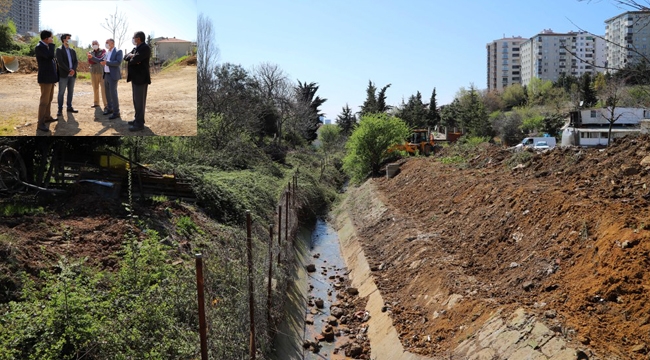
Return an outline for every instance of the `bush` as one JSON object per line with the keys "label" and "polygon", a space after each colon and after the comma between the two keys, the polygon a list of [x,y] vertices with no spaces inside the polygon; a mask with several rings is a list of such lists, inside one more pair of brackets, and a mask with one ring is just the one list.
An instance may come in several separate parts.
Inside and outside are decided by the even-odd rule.
{"label": "bush", "polygon": [[388,151],[389,147],[397,143],[403,142],[408,136],[410,132],[408,125],[401,119],[383,114],[370,114],[362,117],[359,124],[353,132],[346,144],[347,154],[343,161],[343,169],[351,178],[352,182],[361,182],[371,171],[373,175],[378,173],[382,162],[389,157]]}

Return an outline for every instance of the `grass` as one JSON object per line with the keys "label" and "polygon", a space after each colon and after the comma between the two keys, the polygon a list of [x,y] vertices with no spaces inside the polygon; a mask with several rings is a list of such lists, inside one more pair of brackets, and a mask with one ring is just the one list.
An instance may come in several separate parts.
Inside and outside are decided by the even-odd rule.
{"label": "grass", "polygon": [[9,203],[7,204],[0,204],[0,214],[4,216],[27,215],[31,215],[40,214],[44,212],[44,208],[39,206],[31,206],[23,204],[17,204]]}
{"label": "grass", "polygon": [[91,74],[88,72],[78,72],[77,75],[77,79],[91,79]]}
{"label": "grass", "polygon": [[444,164],[457,164],[466,162],[466,161],[462,156],[458,155],[454,155],[454,156],[443,157],[440,161]]}
{"label": "grass", "polygon": [[14,128],[19,125],[19,120],[15,117],[10,115],[8,118],[0,118],[0,136],[9,136],[16,135],[18,131]]}

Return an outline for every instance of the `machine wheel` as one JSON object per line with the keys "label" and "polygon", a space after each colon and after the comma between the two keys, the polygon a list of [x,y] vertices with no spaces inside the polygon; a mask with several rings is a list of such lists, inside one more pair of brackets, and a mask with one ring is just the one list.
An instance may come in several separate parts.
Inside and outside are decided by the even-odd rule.
{"label": "machine wheel", "polygon": [[431,150],[431,145],[427,144],[424,146],[424,150],[423,153],[425,156],[429,156],[431,152],[432,148]]}
{"label": "machine wheel", "polygon": [[0,191],[11,193],[21,191],[24,187],[23,182],[26,178],[26,168],[22,158],[16,150],[10,147],[0,148]]}

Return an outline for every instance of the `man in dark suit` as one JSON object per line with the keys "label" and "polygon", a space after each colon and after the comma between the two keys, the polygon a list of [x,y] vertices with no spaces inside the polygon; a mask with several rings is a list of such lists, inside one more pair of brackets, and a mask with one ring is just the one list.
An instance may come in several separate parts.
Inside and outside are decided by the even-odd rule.
{"label": "man in dark suit", "polygon": [[136,31],[134,35],[132,42],[136,47],[123,59],[128,62],[128,67],[127,82],[132,82],[132,94],[135,113],[134,119],[128,122],[130,131],[138,131],[144,129],[146,101],[148,85],[151,83],[149,65],[151,54],[151,49],[145,42],[145,34],[141,31]]}
{"label": "man in dark suit", "polygon": [[121,78],[121,71],[120,66],[123,60],[122,51],[115,48],[114,41],[113,39],[107,39],[106,44],[107,52],[102,60],[94,58],[92,59],[99,61],[104,68],[104,78],[105,88],[108,105],[107,110],[103,112],[103,115],[113,114],[107,119],[112,120],[120,117],[119,102],[117,88],[118,82]]}
{"label": "man in dark suit", "polygon": [[49,128],[47,124],[58,120],[51,117],[51,106],[54,90],[54,85],[58,82],[58,78],[55,60],[55,47],[51,32],[47,30],[43,30],[40,34],[41,39],[35,48],[35,53],[38,66],[38,71],[37,80],[41,89],[41,93],[39,105],[37,129],[45,132],[49,132]]}
{"label": "man in dark suit", "polygon": [[74,86],[77,75],[76,70],[77,70],[78,62],[75,50],[69,47],[69,43],[71,36],[70,34],[63,34],[61,37],[62,44],[61,48],[56,49],[56,56],[58,68],[59,81],[58,102],[58,109],[57,116],[62,116],[63,98],[67,87],[67,112],[75,113],[79,112],[72,107],[72,101],[74,90]]}

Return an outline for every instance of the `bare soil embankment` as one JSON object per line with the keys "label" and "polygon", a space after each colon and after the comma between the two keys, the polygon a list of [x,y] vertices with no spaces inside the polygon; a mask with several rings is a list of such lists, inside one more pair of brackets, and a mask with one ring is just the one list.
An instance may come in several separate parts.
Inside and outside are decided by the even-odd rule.
{"label": "bare soil embankment", "polygon": [[[576,358],[583,355],[593,359],[645,359],[650,341],[650,276],[647,272],[650,261],[650,219],[647,205],[650,198],[650,136],[623,140],[609,149],[558,149],[542,154],[533,154],[529,160],[515,169],[509,167],[512,154],[493,147],[485,147],[467,164],[461,166],[441,164],[439,157],[411,159],[402,165],[401,173],[392,179],[374,178],[361,189],[371,195],[355,198],[347,210],[368,266],[367,273],[381,295],[382,311],[389,315],[400,342],[406,352],[437,358],[519,358],[523,356],[544,359]],[[373,354],[382,354],[373,343]]]}

